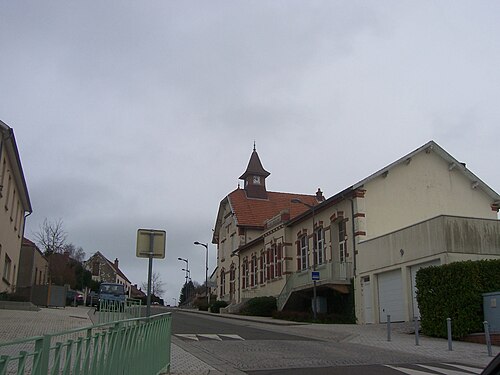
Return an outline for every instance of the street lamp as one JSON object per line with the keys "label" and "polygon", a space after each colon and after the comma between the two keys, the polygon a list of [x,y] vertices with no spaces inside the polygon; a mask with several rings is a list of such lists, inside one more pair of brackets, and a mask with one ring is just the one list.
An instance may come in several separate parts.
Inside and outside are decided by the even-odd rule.
{"label": "street lamp", "polygon": [[204,244],[197,241],[195,241],[194,244],[196,245],[200,245],[206,248],[206,267],[205,271],[206,275],[206,288],[207,300],[207,304],[210,305],[210,296],[208,284],[208,243]]}
{"label": "street lamp", "polygon": [[[313,248],[313,271],[316,271],[316,252],[315,229],[315,206],[304,202],[297,198],[293,198],[290,203],[302,204],[312,210],[312,216]],[[316,320],[317,318],[317,297],[316,284],[316,280],[313,280],[313,319]]]}
{"label": "street lamp", "polygon": [[185,258],[178,257],[179,262],[180,261],[184,261],[186,264],[186,268],[181,270],[186,271],[185,276],[185,285],[186,301],[184,302],[187,302],[188,298],[188,285],[187,287],[188,282],[189,264],[189,263],[188,259],[183,259]]}

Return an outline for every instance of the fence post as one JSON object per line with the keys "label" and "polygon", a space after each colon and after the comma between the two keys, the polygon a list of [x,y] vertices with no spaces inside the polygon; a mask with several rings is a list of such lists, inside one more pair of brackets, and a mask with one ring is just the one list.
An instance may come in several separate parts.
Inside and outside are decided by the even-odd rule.
{"label": "fence post", "polygon": [[391,319],[390,321],[391,316],[389,315],[387,315],[387,341],[391,341]]}
{"label": "fence post", "polygon": [[416,317],[414,317],[415,336],[415,345],[418,346],[419,346],[419,325],[418,318]]}
{"label": "fence post", "polygon": [[451,318],[447,318],[447,327],[448,345],[448,350],[451,351],[452,351],[452,333],[451,322]]}
{"label": "fence post", "polygon": [[492,351],[490,334],[489,329],[489,323],[486,321],[483,322],[484,326],[485,336],[488,353],[488,356],[492,357],[493,356]]}
{"label": "fence post", "polygon": [[35,352],[37,352],[37,356],[38,358],[36,372],[33,373],[36,375],[44,375],[48,373],[49,363],[50,346],[51,336],[49,335],[44,335],[43,337],[35,341]]}

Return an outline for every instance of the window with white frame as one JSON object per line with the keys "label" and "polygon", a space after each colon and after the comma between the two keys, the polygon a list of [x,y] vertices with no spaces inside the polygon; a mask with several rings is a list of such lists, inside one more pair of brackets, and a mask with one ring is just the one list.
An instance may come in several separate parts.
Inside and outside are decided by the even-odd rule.
{"label": "window with white frame", "polygon": [[230,265],[229,280],[230,291],[231,299],[234,295],[235,291],[235,267],[234,263]]}
{"label": "window with white frame", "polygon": [[298,269],[300,270],[304,270],[308,268],[309,267],[308,252],[308,239],[307,235],[303,235],[299,238],[299,242],[298,247],[299,247],[298,258],[299,262],[298,263]]}
{"label": "window with white frame", "polygon": [[259,283],[262,284],[265,282],[265,256],[264,252],[261,252],[259,259]]}
{"label": "window with white frame", "polygon": [[339,261],[342,263],[346,262],[347,252],[346,231],[346,222],[343,220],[339,222],[338,227],[338,232],[339,254]]}
{"label": "window with white frame", "polygon": [[242,268],[242,288],[248,288],[249,286],[250,281],[249,274],[249,269],[248,260],[246,257],[243,261]]}
{"label": "window with white frame", "polygon": [[257,279],[258,269],[257,258],[255,254],[253,254],[251,260],[250,280],[250,286],[252,287],[257,285]]}
{"label": "window with white frame", "polygon": [[324,230],[321,226],[320,228],[316,229],[315,233],[316,257],[316,264],[320,265],[324,263],[325,261],[325,245],[324,234]]}
{"label": "window with white frame", "polygon": [[272,261],[274,264],[274,269],[273,267],[274,272],[273,277],[281,277],[282,275],[282,246],[283,245],[279,244],[278,245],[274,245],[272,248]]}

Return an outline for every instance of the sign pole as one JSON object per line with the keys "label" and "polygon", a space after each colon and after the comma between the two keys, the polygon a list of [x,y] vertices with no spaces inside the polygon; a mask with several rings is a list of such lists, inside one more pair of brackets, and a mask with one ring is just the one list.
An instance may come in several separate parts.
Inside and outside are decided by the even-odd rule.
{"label": "sign pole", "polygon": [[150,318],[151,308],[151,292],[152,274],[153,258],[154,252],[153,254],[154,244],[154,234],[152,231],[149,235],[150,238],[149,241],[150,246],[149,251],[149,257],[148,278],[148,282],[147,299],[147,303],[146,316]]}

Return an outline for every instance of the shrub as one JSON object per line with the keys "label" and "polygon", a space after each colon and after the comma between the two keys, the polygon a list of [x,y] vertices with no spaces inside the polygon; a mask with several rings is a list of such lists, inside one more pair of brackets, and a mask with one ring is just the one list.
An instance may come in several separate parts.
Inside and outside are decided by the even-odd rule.
{"label": "shrub", "polygon": [[220,313],[220,308],[223,308],[227,306],[229,304],[225,301],[215,301],[210,307],[210,311],[213,313]]}
{"label": "shrub", "polygon": [[446,318],[452,318],[452,333],[454,338],[460,338],[475,332],[482,332],[483,328],[482,294],[500,290],[500,260],[482,260],[474,261],[458,262],[435,267],[431,267],[419,270],[416,277],[417,298],[421,316],[422,331],[429,336],[447,337],[447,331]]}
{"label": "shrub", "polygon": [[277,303],[275,297],[257,297],[252,299],[247,302],[244,308],[240,313],[244,315],[259,316],[272,317],[273,312],[277,310]]}

